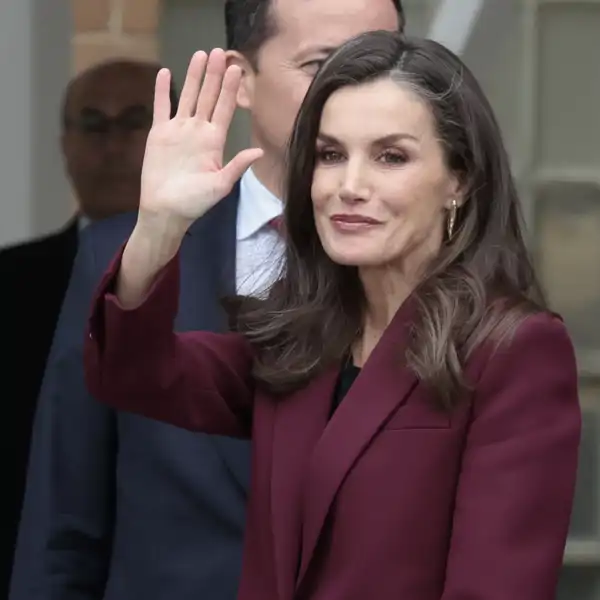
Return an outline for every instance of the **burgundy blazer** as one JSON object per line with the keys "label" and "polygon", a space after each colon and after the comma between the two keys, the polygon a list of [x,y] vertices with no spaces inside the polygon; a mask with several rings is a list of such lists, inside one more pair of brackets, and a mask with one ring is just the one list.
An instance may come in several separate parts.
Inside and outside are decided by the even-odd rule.
{"label": "burgundy blazer", "polygon": [[301,390],[284,398],[275,398],[254,387],[250,373],[253,356],[246,340],[237,334],[172,333],[178,298],[178,260],[173,260],[158,279],[144,303],[138,309],[123,311],[111,291],[119,264],[118,256],[100,285],[91,316],[85,351],[86,378],[91,391],[100,402],[191,430],[223,435],[253,437],[253,471],[239,600],[552,600],[561,566],[573,500],[580,435],[580,418],[574,350],[561,320],[547,313],[527,318],[508,343],[494,352],[481,348],[468,363],[467,373],[476,382],[473,394],[449,415],[435,409],[425,388],[401,362],[407,320],[406,309],[400,309],[336,412],[329,418],[338,369],[332,369]]}

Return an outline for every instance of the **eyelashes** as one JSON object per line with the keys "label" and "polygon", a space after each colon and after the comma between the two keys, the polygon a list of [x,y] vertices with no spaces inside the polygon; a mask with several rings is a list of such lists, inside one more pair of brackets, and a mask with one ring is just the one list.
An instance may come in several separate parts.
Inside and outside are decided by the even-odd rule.
{"label": "eyelashes", "polygon": [[[377,162],[392,166],[405,165],[409,159],[406,153],[395,149],[388,149],[375,154],[373,158]],[[326,148],[317,148],[316,153],[317,162],[325,164],[334,164],[346,161],[345,154],[335,149],[324,147]]]}

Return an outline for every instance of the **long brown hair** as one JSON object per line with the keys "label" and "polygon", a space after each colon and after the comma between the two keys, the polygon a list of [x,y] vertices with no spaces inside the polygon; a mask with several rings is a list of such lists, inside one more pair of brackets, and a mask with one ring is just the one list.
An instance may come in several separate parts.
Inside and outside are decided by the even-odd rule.
{"label": "long brown hair", "polygon": [[408,300],[415,303],[411,342],[405,353],[398,355],[433,391],[440,406],[451,407],[465,390],[464,365],[472,350],[484,340],[510,333],[522,318],[545,307],[522,233],[520,205],[508,158],[494,113],[475,78],[457,56],[433,41],[409,38],[393,32],[370,32],[348,41],[330,57],[314,80],[298,115],[290,143],[285,200],[286,253],[281,277],[264,300],[242,300],[236,315],[237,326],[256,348],[254,375],[260,384],[275,392],[292,391],[348,355],[362,328],[366,298],[356,268],[335,264],[325,253],[315,227],[311,194],[316,142],[323,106],[332,93],[345,86],[357,86],[386,76],[411,88],[430,106],[445,153],[448,168],[459,175],[466,190],[466,200],[457,215],[455,232],[431,264],[426,276]]}

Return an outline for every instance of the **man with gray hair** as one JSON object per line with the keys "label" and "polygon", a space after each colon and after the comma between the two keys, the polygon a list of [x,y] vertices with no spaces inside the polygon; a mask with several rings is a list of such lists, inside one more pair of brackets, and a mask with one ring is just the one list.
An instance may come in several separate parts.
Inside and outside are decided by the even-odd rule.
{"label": "man with gray hair", "polygon": [[[64,94],[61,142],[65,167],[75,194],[77,214],[58,232],[0,250],[0,277],[2,281],[3,313],[2,336],[4,347],[10,349],[3,361],[3,386],[8,392],[9,415],[4,454],[10,458],[8,469],[9,509],[3,511],[2,544],[4,548],[0,586],[0,596],[6,598],[19,517],[21,510],[33,416],[53,336],[77,251],[80,229],[89,221],[134,210],[138,206],[141,170],[146,140],[151,123],[154,83],[160,64],[127,60],[113,60],[94,66],[71,79]],[[22,341],[23,330],[28,333],[27,344]],[[43,284],[44,297],[38,297]]]}

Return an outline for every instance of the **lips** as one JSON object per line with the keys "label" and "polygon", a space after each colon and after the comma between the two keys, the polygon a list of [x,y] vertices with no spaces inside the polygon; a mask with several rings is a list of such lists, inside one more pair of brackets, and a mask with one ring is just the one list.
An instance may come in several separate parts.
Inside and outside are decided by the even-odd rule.
{"label": "lips", "polygon": [[331,217],[331,220],[337,223],[343,224],[366,225],[377,225],[381,224],[381,222],[368,216],[352,214],[336,214]]}

